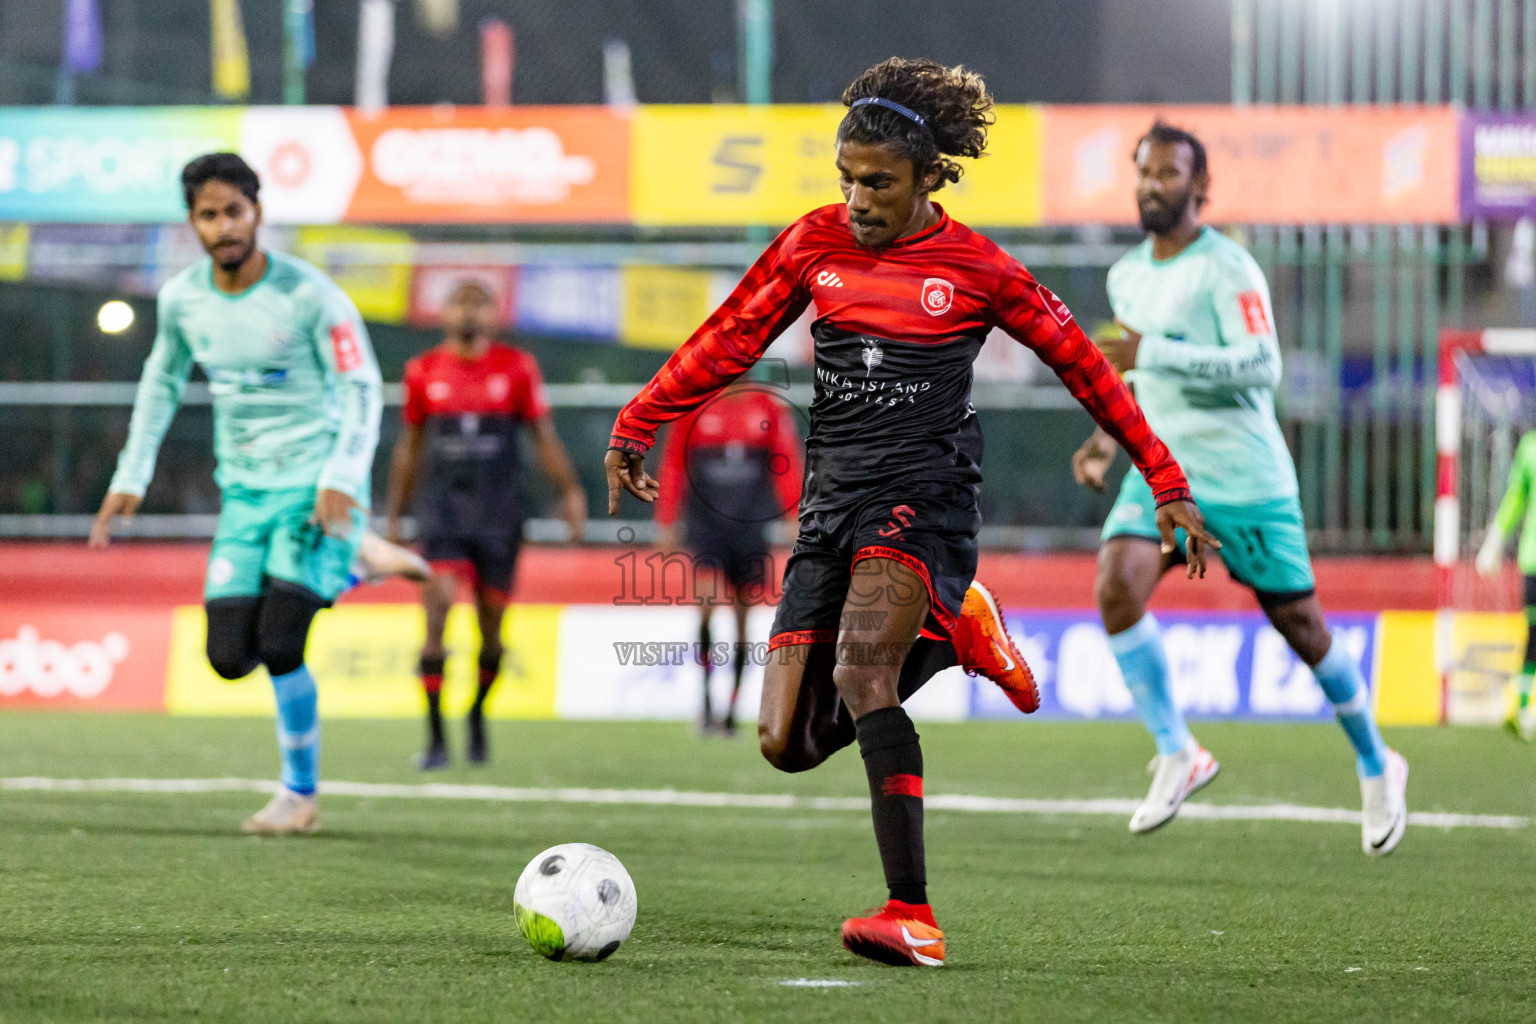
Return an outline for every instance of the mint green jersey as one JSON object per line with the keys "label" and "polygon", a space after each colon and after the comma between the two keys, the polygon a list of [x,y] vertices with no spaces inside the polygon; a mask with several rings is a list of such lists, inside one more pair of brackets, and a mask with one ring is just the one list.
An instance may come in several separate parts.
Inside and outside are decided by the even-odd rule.
{"label": "mint green jersey", "polygon": [[1196,500],[1231,505],[1250,504],[1297,495],[1296,472],[1274,412],[1274,392],[1281,379],[1281,362],[1267,284],[1254,259],[1239,245],[1208,226],[1186,249],[1168,261],[1154,260],[1150,238],[1122,257],[1108,272],[1108,297],[1117,320],[1142,335],[1134,368],[1127,376],[1148,421],[1182,466]]}
{"label": "mint green jersey", "polygon": [[1532,501],[1532,491],[1536,486],[1536,430],[1524,435],[1519,442],[1511,469],[1507,490],[1495,516],[1494,525],[1502,541],[1507,541],[1518,531],[1520,535],[1517,559],[1520,572],[1525,575],[1536,575],[1536,502]]}
{"label": "mint green jersey", "polygon": [[317,269],[290,256],[269,252],[267,270],[259,282],[240,294],[223,293],[213,285],[211,259],[201,260],[166,282],[158,296],[158,331],[141,375],[128,436],[109,490],[142,496],[151,478],[159,446],[181,400],[194,361],[208,376],[213,402],[217,484],[259,491],[304,487],[340,490],[366,508],[370,502],[370,477],[382,410],[382,380],[364,324],[351,300]]}

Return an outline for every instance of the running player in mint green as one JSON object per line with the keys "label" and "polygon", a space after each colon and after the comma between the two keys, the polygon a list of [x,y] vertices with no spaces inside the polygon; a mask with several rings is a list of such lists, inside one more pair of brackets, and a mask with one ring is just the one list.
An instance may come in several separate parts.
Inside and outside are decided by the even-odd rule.
{"label": "running player in mint green", "polygon": [[209,256],[171,278],[158,294],[158,332],[144,366],[126,442],[91,536],[92,547],[105,546],[113,518],[135,513],[153,473],[158,448],[180,402],[194,361],[204,369],[213,397],[217,470],[222,506],[205,579],[208,658],[221,677],[237,680],[264,663],[276,693],[282,785],[269,804],[242,824],[246,832],[312,832],[318,825],[316,798],[319,739],[316,685],[303,660],[311,619],[345,590],[367,526],[371,472],[382,410],[382,382],[367,333],[352,301],[317,269],[291,257],[258,249],[256,234],[261,221],[257,174],[235,153],[215,153],[192,160],[181,174],[191,225]]}
{"label": "running player in mint green", "polygon": [[1518,533],[1520,537],[1516,562],[1523,577],[1523,600],[1528,632],[1522,668],[1515,678],[1519,701],[1505,722],[1506,730],[1528,742],[1536,740],[1536,709],[1531,703],[1533,681],[1536,677],[1536,502],[1531,501],[1536,482],[1536,430],[1524,435],[1519,443],[1511,470],[1507,489],[1476,560],[1477,570],[1485,576],[1492,577],[1500,573],[1504,546]]}
{"label": "running player in mint green", "polygon": [[[1371,715],[1369,694],[1354,658],[1331,635],[1315,592],[1294,467],[1275,417],[1273,396],[1282,372],[1266,279],[1245,249],[1200,222],[1209,182],[1205,150],[1196,137],[1159,122],[1140,140],[1134,155],[1137,168],[1136,198],[1147,239],[1111,267],[1107,290],[1122,335],[1101,345],[1112,364],[1129,378],[1149,423],[1182,465],[1231,576],[1252,589],[1270,621],[1316,677],[1355,750],[1363,800],[1362,847],[1367,854],[1382,856],[1396,847],[1406,829],[1406,761],[1384,745]],[[1151,792],[1129,822],[1132,832],[1146,833],[1172,819],[1185,797],[1215,777],[1219,764],[1192,737],[1173,698],[1159,626],[1146,607],[1158,581],[1178,556],[1178,549],[1160,549],[1152,495],[1136,474],[1128,474],[1103,529],[1096,589],[1101,616],[1139,716],[1157,741]],[[1101,489],[1116,446],[1098,432],[1073,457],[1078,482]]]}

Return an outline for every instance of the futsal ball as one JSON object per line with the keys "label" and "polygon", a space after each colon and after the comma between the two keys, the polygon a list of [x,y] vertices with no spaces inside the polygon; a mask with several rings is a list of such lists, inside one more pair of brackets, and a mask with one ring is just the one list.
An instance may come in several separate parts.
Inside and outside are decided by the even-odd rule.
{"label": "futsal ball", "polygon": [[514,890],[514,910],[519,929],[535,951],[552,960],[602,961],[616,951],[630,934],[637,914],[637,898],[631,878],[617,857],[593,844],[573,843],[554,846],[537,855],[522,872]]}

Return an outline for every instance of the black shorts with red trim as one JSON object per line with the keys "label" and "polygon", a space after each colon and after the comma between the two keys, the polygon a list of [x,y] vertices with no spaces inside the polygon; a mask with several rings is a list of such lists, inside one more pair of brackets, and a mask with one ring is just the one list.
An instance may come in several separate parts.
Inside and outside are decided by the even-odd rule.
{"label": "black shorts with red trim", "polygon": [[429,534],[423,538],[423,556],[432,566],[435,572],[451,573],[473,586],[481,587],[508,598],[511,594],[516,565],[522,542],[522,526],[519,522],[513,531],[463,536]]}
{"label": "black shorts with red trim", "polygon": [[802,515],[799,540],[786,566],[782,597],[771,633],[770,647],[835,640],[850,588],[854,565],[869,557],[885,557],[901,562],[919,575],[930,601],[924,630],[930,635],[952,637],[967,590],[976,575],[980,518],[975,486],[914,482],[882,488],[849,507]]}

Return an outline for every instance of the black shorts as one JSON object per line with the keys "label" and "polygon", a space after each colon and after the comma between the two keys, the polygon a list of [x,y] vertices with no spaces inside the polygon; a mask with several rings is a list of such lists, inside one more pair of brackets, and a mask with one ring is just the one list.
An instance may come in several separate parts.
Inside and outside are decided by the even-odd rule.
{"label": "black shorts", "polygon": [[689,520],[688,527],[688,546],[692,551],[697,569],[720,572],[733,588],[760,587],[767,583],[771,558],[762,528],[753,524]]}
{"label": "black shorts", "polygon": [[868,557],[885,557],[904,563],[920,577],[929,597],[929,613],[924,629],[943,638],[952,636],[977,566],[980,517],[975,487],[960,485],[926,486],[885,487],[849,507],[829,512],[813,512],[802,517],[800,537],[786,567],[782,596],[770,637],[770,647],[835,640],[844,606],[848,602],[853,566]]}
{"label": "black shorts", "polygon": [[471,536],[429,535],[423,538],[423,555],[436,572],[452,573],[474,586],[485,588],[506,598],[511,594],[516,564],[522,541],[522,529],[519,523],[515,531]]}

